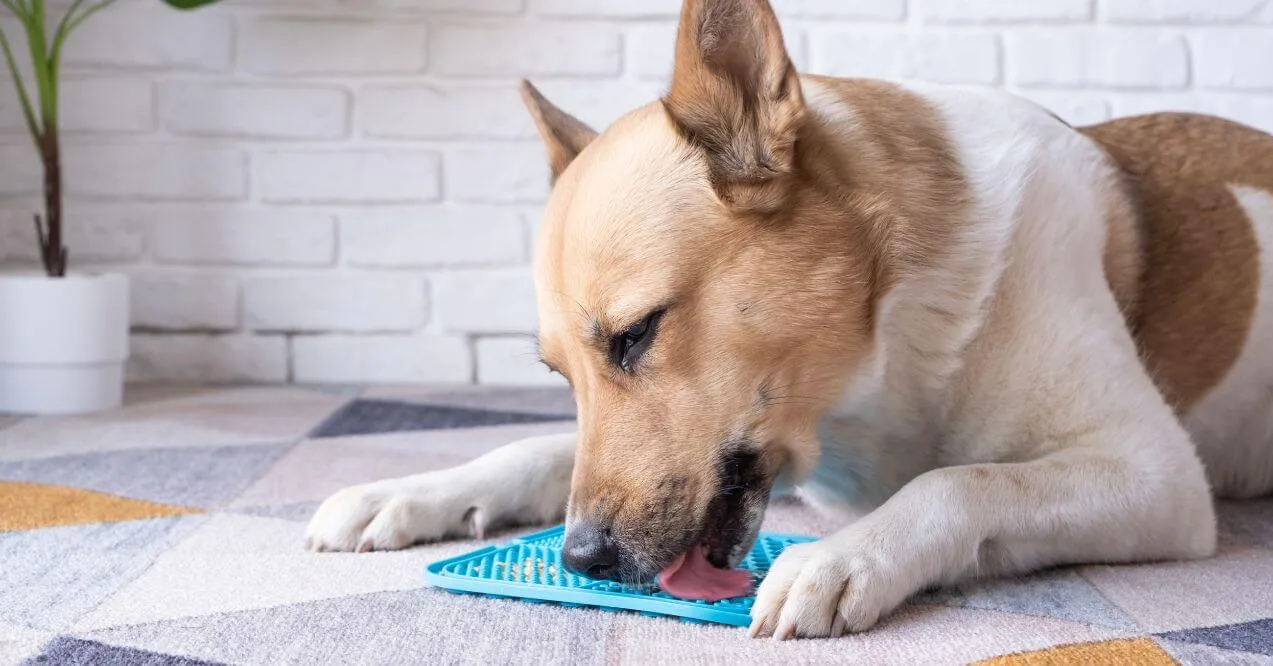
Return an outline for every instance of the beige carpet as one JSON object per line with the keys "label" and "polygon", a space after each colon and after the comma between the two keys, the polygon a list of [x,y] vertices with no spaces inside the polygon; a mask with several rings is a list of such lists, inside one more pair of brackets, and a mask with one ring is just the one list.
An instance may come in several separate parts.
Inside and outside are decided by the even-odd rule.
{"label": "beige carpet", "polygon": [[[1220,556],[1204,562],[1067,568],[1020,579],[971,584],[922,596],[871,632],[841,639],[779,643],[745,639],[741,629],[619,613],[448,594],[422,585],[425,564],[478,546],[475,542],[432,544],[397,553],[315,554],[301,548],[303,526],[319,500],[346,484],[450,466],[521,436],[570,430],[573,407],[567,395],[549,391],[393,388],[344,389],[160,387],[134,391],[126,409],[85,417],[0,419],[0,664],[309,664],[772,663],[957,664],[989,659],[1006,664],[1273,664],[1273,501],[1222,506],[1223,544]],[[832,527],[799,505],[783,504],[771,509],[766,529],[818,534]]]}

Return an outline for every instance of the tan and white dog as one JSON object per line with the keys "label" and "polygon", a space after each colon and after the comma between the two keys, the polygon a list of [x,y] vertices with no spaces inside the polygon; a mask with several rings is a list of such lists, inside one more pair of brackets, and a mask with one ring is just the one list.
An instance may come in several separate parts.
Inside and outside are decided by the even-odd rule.
{"label": "tan and white dog", "polygon": [[798,75],[788,59],[774,14],[764,0],[688,0],[682,14],[670,91],[598,134],[523,86],[556,179],[538,240],[535,269],[543,360],[570,380],[579,409],[578,434],[519,441],[458,468],[345,489],[322,504],[307,531],[311,548],[323,550],[393,549],[423,540],[480,533],[495,525],[568,520],[567,564],[595,576],[646,582],[675,558],[700,545],[716,567],[735,565],[753,541],[770,493],[792,488],[826,511],[866,514],[834,534],[783,553],[757,593],[751,635],[824,636],[867,629],[918,590],[971,577],[1015,573],[1055,564],[1207,557],[1217,548],[1212,496],[1249,497],[1273,492],[1273,137],[1235,123],[1198,115],[1160,113],[1074,129],[1034,105],[1003,93]]}

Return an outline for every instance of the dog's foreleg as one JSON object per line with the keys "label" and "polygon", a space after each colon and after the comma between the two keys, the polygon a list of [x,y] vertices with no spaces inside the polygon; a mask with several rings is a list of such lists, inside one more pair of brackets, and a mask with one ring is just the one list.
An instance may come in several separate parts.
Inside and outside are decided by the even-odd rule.
{"label": "dog's foreleg", "polygon": [[1020,572],[1055,564],[1203,557],[1215,549],[1215,518],[1201,466],[1187,448],[1182,455],[1132,458],[1101,449],[1068,448],[1031,462],[969,465],[936,469],[915,478],[874,512],[821,541],[791,547],[778,558],[760,588],[753,610],[752,635],[819,637],[867,629],[910,596],[932,585],[950,583],[972,576]]}
{"label": "dog's foreleg", "polygon": [[575,433],[522,439],[454,468],[349,487],[328,498],[316,512],[306,531],[306,545],[313,550],[340,551],[398,549],[418,542],[458,536],[483,537],[489,526],[539,524],[559,520],[565,509],[574,459],[576,437]]}

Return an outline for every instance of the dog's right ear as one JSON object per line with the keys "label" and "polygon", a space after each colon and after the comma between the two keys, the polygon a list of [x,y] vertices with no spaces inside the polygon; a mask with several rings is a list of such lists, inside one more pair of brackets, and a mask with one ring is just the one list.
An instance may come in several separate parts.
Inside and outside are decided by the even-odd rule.
{"label": "dog's right ear", "polygon": [[767,0],[685,0],[681,14],[672,80],[663,104],[683,137],[706,154],[712,184],[721,200],[731,208],[761,212],[781,209],[785,202],[787,176],[794,170],[796,140],[806,112],[799,79],[785,48],[778,21]]}
{"label": "dog's right ear", "polygon": [[575,157],[597,136],[597,132],[552,104],[528,81],[523,79],[519,83],[520,93],[536,125],[547,150],[553,181],[557,179]]}

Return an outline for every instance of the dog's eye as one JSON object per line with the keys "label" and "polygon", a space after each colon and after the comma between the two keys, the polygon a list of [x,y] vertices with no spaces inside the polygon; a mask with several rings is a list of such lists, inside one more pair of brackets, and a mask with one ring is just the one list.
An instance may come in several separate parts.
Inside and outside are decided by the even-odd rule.
{"label": "dog's eye", "polygon": [[611,362],[625,372],[632,373],[637,363],[653,341],[659,321],[664,312],[663,308],[652,312],[641,321],[631,326],[612,338],[610,348],[610,358]]}

